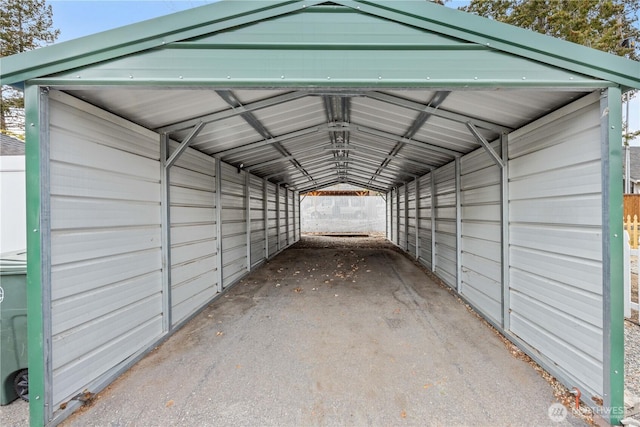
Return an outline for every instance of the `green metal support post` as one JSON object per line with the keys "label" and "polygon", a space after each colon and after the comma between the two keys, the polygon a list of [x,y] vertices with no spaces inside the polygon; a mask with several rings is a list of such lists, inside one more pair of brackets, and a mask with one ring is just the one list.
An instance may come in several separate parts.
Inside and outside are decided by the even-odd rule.
{"label": "green metal support post", "polygon": [[47,391],[49,381],[50,367],[47,363],[50,359],[46,350],[51,346],[50,293],[50,253],[49,246],[50,226],[49,203],[49,172],[48,90],[35,85],[27,85],[25,89],[26,179],[27,225],[27,306],[28,342],[29,396],[30,426],[44,426],[51,418],[52,413],[49,401],[51,397]]}
{"label": "green metal support post", "polygon": [[602,416],[613,425],[618,425],[624,416],[624,350],[623,287],[623,227],[622,166],[622,124],[621,91],[617,86],[603,90],[600,103],[602,153],[603,159],[602,181],[603,225],[603,296],[604,328],[603,332],[604,364],[604,404]]}

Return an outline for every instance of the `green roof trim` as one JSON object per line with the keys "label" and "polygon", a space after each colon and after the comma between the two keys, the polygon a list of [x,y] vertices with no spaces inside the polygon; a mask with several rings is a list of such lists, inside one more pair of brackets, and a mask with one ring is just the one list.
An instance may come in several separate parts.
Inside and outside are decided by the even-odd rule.
{"label": "green roof trim", "polygon": [[[43,78],[77,69],[139,53],[182,43],[184,48],[194,47],[193,43],[212,34],[227,32],[227,48],[240,48],[249,41],[241,38],[236,47],[231,34],[248,25],[291,14],[330,11],[363,14],[471,44],[479,48],[505,53],[620,86],[625,90],[629,88],[640,88],[640,63],[593,49],[445,7],[426,1],[383,0],[379,1],[351,0],[317,1],[249,1],[223,0],[215,3],[16,55],[0,59],[1,83],[22,87],[25,81]],[[311,33],[298,40],[289,40],[288,45],[267,43],[260,47],[264,49],[319,49]],[[365,46],[348,39],[331,45],[334,49],[342,47],[386,50],[380,43]],[[260,41],[256,40],[252,47],[258,47]]]}
{"label": "green roof trim", "polygon": [[239,1],[229,0],[199,7],[129,25],[11,56],[0,58],[0,84],[21,86],[27,80],[73,69],[163,46],[167,44],[208,34],[297,11],[304,7],[322,3],[322,1],[303,1],[296,0],[280,1]]}

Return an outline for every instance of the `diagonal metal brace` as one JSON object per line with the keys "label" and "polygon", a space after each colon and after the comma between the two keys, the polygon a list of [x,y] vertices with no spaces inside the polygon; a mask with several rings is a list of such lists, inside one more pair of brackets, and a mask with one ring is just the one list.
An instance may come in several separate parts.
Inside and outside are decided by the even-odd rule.
{"label": "diagonal metal brace", "polygon": [[490,144],[479,132],[474,124],[470,122],[466,122],[465,124],[472,134],[476,139],[485,149],[493,159],[496,164],[501,168],[505,168],[505,164],[503,160],[497,153]]}
{"label": "diagonal metal brace", "polygon": [[165,162],[165,167],[170,168],[178,159],[189,146],[193,140],[199,133],[203,129],[206,124],[202,121],[200,121],[178,147]]}

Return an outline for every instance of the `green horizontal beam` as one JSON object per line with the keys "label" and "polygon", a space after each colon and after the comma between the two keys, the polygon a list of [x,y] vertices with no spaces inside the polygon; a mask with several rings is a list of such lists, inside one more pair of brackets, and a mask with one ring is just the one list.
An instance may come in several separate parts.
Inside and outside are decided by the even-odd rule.
{"label": "green horizontal beam", "polygon": [[179,42],[174,43],[166,48],[170,49],[236,49],[245,50],[249,49],[278,51],[279,50],[356,50],[369,51],[373,50],[418,51],[437,51],[441,50],[462,51],[466,51],[491,50],[486,47],[470,43],[462,43],[457,45],[447,44],[394,44],[388,43],[384,44],[380,43],[376,44],[371,43],[367,44],[349,43],[280,43],[276,44],[272,43],[226,43],[222,44],[212,43]]}

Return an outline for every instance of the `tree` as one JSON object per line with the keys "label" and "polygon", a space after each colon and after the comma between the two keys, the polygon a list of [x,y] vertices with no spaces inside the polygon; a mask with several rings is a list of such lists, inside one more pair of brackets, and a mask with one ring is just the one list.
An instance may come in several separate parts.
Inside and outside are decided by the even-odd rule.
{"label": "tree", "polygon": [[[478,15],[583,45],[634,60],[640,60],[640,29],[637,25],[639,20],[640,0],[471,0],[469,5],[459,9]],[[640,133],[636,130],[623,132],[623,141],[625,146]],[[638,92],[626,93],[626,101],[634,97]]]}
{"label": "tree", "polygon": [[459,9],[472,13],[562,39],[635,60],[640,59],[640,30],[636,25],[640,8],[640,0],[471,0],[470,4]]}
{"label": "tree", "polygon": [[[37,48],[55,42],[60,32],[58,29],[53,29],[53,13],[51,5],[47,5],[45,0],[0,0],[0,57],[8,56]],[[7,132],[7,118],[14,118],[17,111],[21,111],[24,107],[23,94],[8,86],[2,86],[0,90],[0,132]]]}

